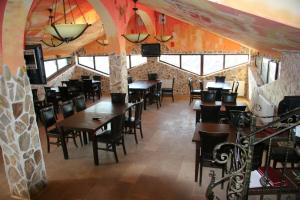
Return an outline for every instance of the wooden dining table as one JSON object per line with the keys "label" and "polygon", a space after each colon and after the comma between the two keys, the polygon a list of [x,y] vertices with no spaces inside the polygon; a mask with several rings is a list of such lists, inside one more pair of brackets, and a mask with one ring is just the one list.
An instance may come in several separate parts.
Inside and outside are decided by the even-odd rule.
{"label": "wooden dining table", "polygon": [[120,104],[116,104],[109,102],[102,101],[92,106],[61,121],[56,124],[61,130],[61,140],[64,157],[65,159],[69,159],[68,151],[65,140],[64,129],[72,129],[77,131],[81,131],[89,134],[89,138],[92,140],[93,148],[94,164],[99,166],[98,149],[98,145],[96,137],[96,132],[100,129],[105,126],[116,116],[124,113],[131,108],[134,104],[130,103]]}
{"label": "wooden dining table", "polygon": [[200,122],[196,124],[196,126],[193,137],[192,142],[194,142],[196,145],[195,158],[195,182],[199,181],[198,180],[199,169],[200,163],[201,142],[200,144],[201,139],[200,136],[199,131],[217,133],[227,133],[229,134],[227,140],[230,142],[235,142],[236,138],[236,128],[235,128],[230,124],[209,123],[207,123],[209,122]]}
{"label": "wooden dining table", "polygon": [[193,110],[196,111],[196,123],[200,121],[201,113],[201,105],[210,106],[221,106],[220,111],[224,113],[225,111],[226,113],[226,105],[231,106],[247,106],[247,104],[243,102],[237,101],[235,102],[237,103],[224,103],[221,101],[208,102],[204,102],[201,100],[196,100],[193,106]]}
{"label": "wooden dining table", "polygon": [[137,92],[139,94],[140,98],[143,98],[144,100],[144,110],[146,110],[146,106],[147,104],[145,96],[146,92],[150,90],[153,87],[157,85],[160,81],[161,80],[136,80],[128,85],[128,89]]}

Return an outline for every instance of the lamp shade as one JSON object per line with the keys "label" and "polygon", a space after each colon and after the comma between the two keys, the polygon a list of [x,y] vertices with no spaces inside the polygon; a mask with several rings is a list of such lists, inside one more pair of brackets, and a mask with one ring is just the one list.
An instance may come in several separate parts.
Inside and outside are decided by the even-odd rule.
{"label": "lamp shade", "polygon": [[133,34],[123,34],[122,36],[127,40],[133,43],[138,43],[142,42],[148,38],[149,36],[149,34],[147,33],[135,33]]}
{"label": "lamp shade", "polygon": [[159,36],[155,36],[155,39],[161,42],[167,42],[173,38],[173,36],[171,35],[157,35]]}
{"label": "lamp shade", "polygon": [[88,28],[89,24],[53,24],[46,27],[46,31],[48,32],[56,38],[62,41],[67,42],[74,40],[77,38]]}
{"label": "lamp shade", "polygon": [[63,45],[63,41],[61,41],[51,36],[50,38],[45,38],[42,40],[41,41],[42,43],[49,47],[57,47],[61,45],[62,43]]}

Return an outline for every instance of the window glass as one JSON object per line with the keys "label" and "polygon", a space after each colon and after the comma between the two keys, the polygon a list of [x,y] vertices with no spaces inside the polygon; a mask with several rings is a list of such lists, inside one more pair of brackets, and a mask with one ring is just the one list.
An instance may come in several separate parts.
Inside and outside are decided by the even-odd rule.
{"label": "window glass", "polygon": [[207,75],[207,74],[215,72],[223,69],[223,55],[204,55],[203,68],[203,75]]}
{"label": "window glass", "polygon": [[96,56],[95,59],[95,69],[101,72],[108,74],[110,73],[109,66],[109,56]]}
{"label": "window glass", "polygon": [[80,64],[94,69],[93,57],[78,57],[78,63]]}
{"label": "window glass", "polygon": [[57,59],[58,69],[60,69],[68,65],[67,60],[68,59],[64,58],[62,59]]}
{"label": "window glass", "polygon": [[225,68],[227,68],[239,65],[245,63],[247,63],[249,59],[249,56],[247,55],[225,55]]}
{"label": "window glass", "polygon": [[268,70],[268,66],[270,59],[264,58],[263,57],[261,72],[261,77],[264,83],[267,83]]}
{"label": "window glass", "polygon": [[130,67],[130,56],[126,56],[126,64],[128,70]]}
{"label": "window glass", "polygon": [[143,57],[140,55],[131,55],[131,67],[133,67],[147,63],[147,57]]}
{"label": "window glass", "polygon": [[180,56],[178,55],[161,55],[159,59],[159,60],[175,66],[178,67],[180,67]]}
{"label": "window glass", "polygon": [[269,72],[268,79],[268,83],[272,82],[276,80],[276,70],[277,64],[276,62],[272,62],[272,60],[269,64]]}
{"label": "window glass", "polygon": [[278,70],[277,79],[279,79],[281,71],[281,62],[279,62],[278,65]]}
{"label": "window glass", "polygon": [[200,75],[201,71],[200,69],[201,63],[201,56],[199,55],[182,55],[181,59],[182,63],[182,64],[181,68],[189,71]]}
{"label": "window glass", "polygon": [[57,72],[56,60],[51,60],[49,61],[45,61],[44,64],[46,76],[47,78],[52,75],[56,72]]}

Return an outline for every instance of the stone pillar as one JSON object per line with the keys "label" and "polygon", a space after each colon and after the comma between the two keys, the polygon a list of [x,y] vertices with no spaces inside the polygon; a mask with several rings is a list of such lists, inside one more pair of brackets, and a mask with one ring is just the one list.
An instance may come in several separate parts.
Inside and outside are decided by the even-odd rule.
{"label": "stone pillar", "polygon": [[125,54],[115,55],[116,54],[112,55],[109,56],[110,72],[110,91],[114,93],[127,93],[128,88],[127,85],[127,75],[126,58],[126,54],[124,53]]}
{"label": "stone pillar", "polygon": [[0,78],[0,143],[2,150],[6,175],[12,197],[22,199],[29,199],[43,188],[45,187],[47,182],[46,177],[45,167],[39,135],[39,130],[37,126],[30,84],[24,69],[19,68],[16,77],[12,76],[7,66],[3,66],[3,74]]}

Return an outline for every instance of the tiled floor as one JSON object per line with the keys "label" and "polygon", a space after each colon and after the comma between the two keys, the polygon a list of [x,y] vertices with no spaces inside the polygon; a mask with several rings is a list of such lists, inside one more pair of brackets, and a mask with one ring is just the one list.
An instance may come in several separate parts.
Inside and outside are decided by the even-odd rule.
{"label": "tiled floor", "polygon": [[[48,185],[36,199],[51,200],[78,199],[97,199],[110,200],[117,199],[132,200],[136,199],[147,200],[153,199],[166,200],[180,200],[205,199],[205,194],[206,188],[210,179],[208,178],[209,169],[204,168],[203,187],[194,182],[194,158],[195,146],[192,142],[192,136],[194,131],[195,121],[195,114],[188,102],[188,98],[182,97],[178,97],[173,104],[170,98],[165,98],[161,108],[157,109],[155,104],[149,106],[147,110],[143,113],[143,123],[144,139],[139,138],[139,145],[135,144],[133,135],[127,135],[125,140],[128,154],[124,157],[122,147],[118,147],[119,163],[116,164],[112,153],[99,151],[100,166],[95,166],[93,162],[92,149],[91,144],[81,147],[76,148],[71,140],[68,144],[70,160],[64,160],[61,148],[51,145],[51,152],[47,153],[45,142],[44,128],[40,125],[40,132],[48,180]],[[3,161],[1,159],[0,168],[0,199],[10,199],[9,192],[4,171]]]}

